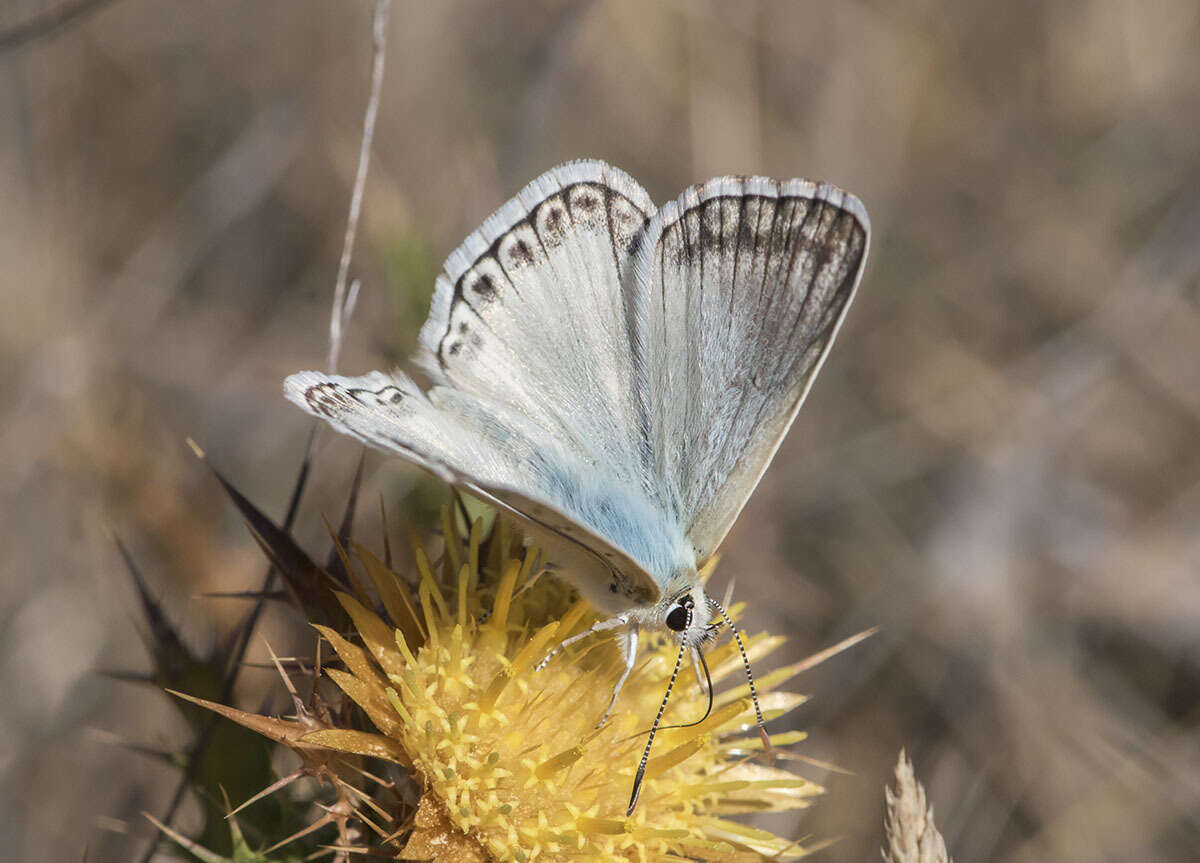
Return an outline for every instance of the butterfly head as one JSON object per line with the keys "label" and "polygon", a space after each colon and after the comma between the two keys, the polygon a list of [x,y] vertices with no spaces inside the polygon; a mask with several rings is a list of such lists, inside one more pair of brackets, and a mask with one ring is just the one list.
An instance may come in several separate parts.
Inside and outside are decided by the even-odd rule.
{"label": "butterfly head", "polygon": [[712,624],[712,605],[700,584],[696,584],[670,598],[659,606],[661,625],[676,636],[683,645],[698,646],[715,637],[717,628]]}

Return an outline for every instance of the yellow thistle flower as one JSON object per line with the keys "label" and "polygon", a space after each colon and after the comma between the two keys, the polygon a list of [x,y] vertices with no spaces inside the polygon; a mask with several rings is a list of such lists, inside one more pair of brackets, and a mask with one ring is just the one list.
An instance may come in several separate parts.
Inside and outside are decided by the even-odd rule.
{"label": "yellow thistle flower", "polygon": [[[443,519],[448,538],[440,580],[420,549],[415,603],[401,578],[359,545],[353,549],[378,593],[391,625],[353,596],[338,595],[361,637],[362,648],[330,629],[318,626],[345,666],[325,672],[363,709],[379,733],[331,729],[306,734],[303,743],[402,763],[419,778],[424,793],[399,858],[441,861],[680,860],[753,860],[804,855],[813,849],[732,820],[727,816],[804,807],[822,788],[785,770],[751,761],[763,747],[745,682],[717,692],[711,714],[697,725],[661,729],[648,765],[638,807],[631,817],[624,815],[647,731],[662,699],[678,648],[662,636],[652,635],[608,722],[597,729],[622,664],[614,643],[600,634],[562,653],[540,672],[535,666],[559,641],[591,624],[594,613],[559,581],[535,571],[536,549],[510,559],[520,542],[499,523],[500,542],[491,542],[490,565],[480,565],[481,527],[477,521],[466,543],[459,540],[451,517]],[[774,671],[756,682],[767,721],[801,705],[805,697],[776,689],[811,661]],[[664,722],[689,724],[703,715],[709,702],[691,671],[681,674]],[[707,653],[714,685],[741,673],[741,657],[728,642]],[[783,642],[762,632],[745,639],[751,660],[762,658]],[[773,748],[803,740],[800,732],[773,735]]]}

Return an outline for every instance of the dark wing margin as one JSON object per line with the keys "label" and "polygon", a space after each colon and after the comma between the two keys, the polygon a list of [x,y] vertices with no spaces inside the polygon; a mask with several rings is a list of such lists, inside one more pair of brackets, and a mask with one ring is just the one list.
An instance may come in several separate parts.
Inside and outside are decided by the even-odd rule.
{"label": "dark wing margin", "polygon": [[449,256],[435,286],[429,317],[422,329],[417,361],[436,384],[471,393],[523,412],[589,462],[603,465],[622,481],[642,487],[643,455],[627,445],[637,434],[632,388],[631,354],[621,284],[629,265],[628,248],[656,210],[647,193],[626,173],[599,161],[578,161],[558,166],[532,182],[490,217]]}
{"label": "dark wing margin", "polygon": [[725,177],[692,187],[654,216],[635,246],[633,267],[625,285],[628,316],[635,331],[635,378],[661,500],[681,521],[700,561],[711,555],[727,533],[780,445],[832,344],[860,280],[869,244],[869,219],[858,199],[831,185],[799,180]]}

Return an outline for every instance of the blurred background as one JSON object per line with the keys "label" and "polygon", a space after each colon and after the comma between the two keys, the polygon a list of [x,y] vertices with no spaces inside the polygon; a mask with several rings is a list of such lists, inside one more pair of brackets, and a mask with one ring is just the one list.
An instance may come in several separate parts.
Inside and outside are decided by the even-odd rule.
{"label": "blurred background", "polygon": [[[859,194],[871,213],[875,243],[858,301],[804,410],[725,546],[717,586],[734,578],[750,625],[790,636],[779,661],[795,660],[874,624],[882,633],[801,678],[812,702],[784,721],[811,732],[800,752],[844,767],[848,775],[801,767],[829,793],[779,829],[839,840],[821,860],[878,860],[886,785],[900,747],[910,752],[957,861],[1200,860],[1200,6],[1196,2],[645,2],[395,3],[392,10],[379,125],[353,272],[364,284],[340,364],[349,374],[390,366],[411,351],[443,256],[529,179],[566,158],[598,156],[628,170],[661,202],[713,174],[747,173],[827,179]],[[282,519],[310,425],[279,393],[286,373],[324,365],[331,293],[357,156],[371,57],[368,1],[7,0],[0,5],[0,489],[0,845],[11,860],[134,860],[151,830],[138,812],[165,810],[178,773],[115,742],[169,749],[186,744],[187,728],[166,696],[98,675],[97,669],[149,670],[142,612],[111,535],[120,535],[191,651],[210,650],[246,612],[246,602],[202,595],[258,586],[263,557],[215,480],[184,444],[188,436],[270,516]],[[323,433],[295,535],[324,553],[322,514],[339,517],[359,448]],[[364,492],[425,529],[443,492],[402,464],[369,455]],[[258,629],[280,652],[311,650],[303,620],[274,607]],[[233,701],[244,708],[285,709],[274,673],[247,669]]]}

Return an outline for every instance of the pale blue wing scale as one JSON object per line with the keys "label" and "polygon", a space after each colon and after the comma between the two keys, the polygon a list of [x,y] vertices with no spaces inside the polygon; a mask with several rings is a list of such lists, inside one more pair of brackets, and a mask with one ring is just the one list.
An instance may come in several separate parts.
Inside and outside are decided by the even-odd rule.
{"label": "pale blue wing scale", "polygon": [[[645,575],[647,568],[660,566],[671,550],[661,542],[666,531],[659,512],[646,504],[644,497],[605,480],[525,417],[470,395],[436,386],[426,394],[405,374],[375,372],[355,378],[308,371],[290,375],[284,383],[287,398],[340,431],[376,448],[396,454],[555,537],[582,555],[576,576],[590,581],[580,586],[600,605],[616,603],[652,604],[658,597],[658,586]],[[628,547],[612,543],[610,536],[625,537]]]}
{"label": "pale blue wing scale", "polygon": [[[633,385],[633,358],[620,284],[629,264],[627,249],[655,210],[647,194],[628,175],[599,161],[564,164],[539,177],[490,217],[449,256],[437,284],[416,360],[435,385],[425,394],[403,375],[341,379],[308,372],[288,379],[287,397],[341,429],[379,448],[396,453],[550,531],[605,564],[574,573],[581,590],[612,589],[636,606],[653,602],[689,551],[681,526],[669,519],[648,493],[647,452],[629,444],[643,438]],[[369,393],[388,387],[396,403],[374,404]]]}
{"label": "pale blue wing scale", "polygon": [[720,544],[769,464],[805,398],[843,320],[861,277],[869,241],[869,221],[859,199],[833,186],[806,181],[724,177],[691,188],[658,211],[636,243],[625,285],[630,316],[635,325],[635,385],[659,501],[684,528],[699,560],[709,557]]}

